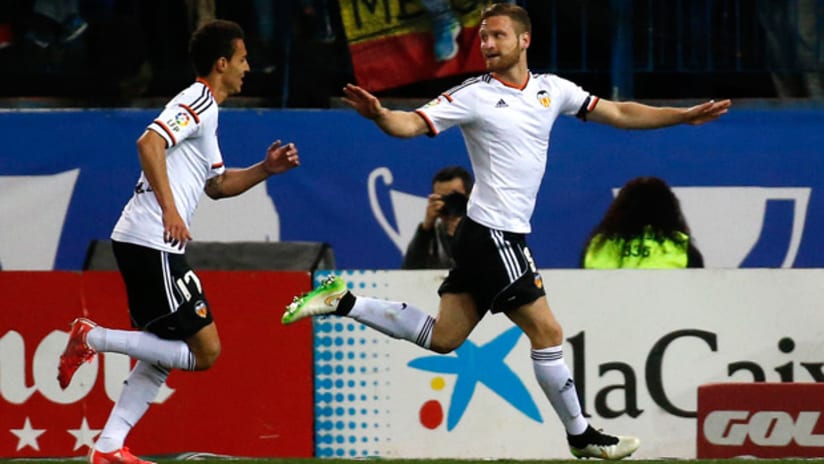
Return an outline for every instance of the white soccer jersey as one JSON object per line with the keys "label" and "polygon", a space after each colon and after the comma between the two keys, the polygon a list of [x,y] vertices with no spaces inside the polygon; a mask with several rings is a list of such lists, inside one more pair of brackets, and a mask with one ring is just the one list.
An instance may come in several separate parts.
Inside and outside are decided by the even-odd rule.
{"label": "white soccer jersey", "polygon": [[[174,97],[155,120],[146,128],[159,134],[166,142],[166,163],[167,173],[177,209],[187,226],[191,225],[192,217],[202,195],[207,180],[225,171],[217,137],[219,108],[205,80],[198,80]],[[132,197],[124,209],[111,235],[112,240],[131,243],[173,253],[182,253],[183,251],[164,242],[162,214],[159,204],[142,171]]]}
{"label": "white soccer jersey", "polygon": [[475,176],[475,183],[468,202],[467,215],[476,222],[494,229],[525,234],[531,231],[530,221],[538,192],[545,170],[551,130],[556,119],[562,114],[584,116],[594,108],[598,100],[572,82],[554,75],[530,73],[523,87],[514,87],[488,74],[469,79],[416,110],[426,120],[432,136],[455,125],[460,126]]}

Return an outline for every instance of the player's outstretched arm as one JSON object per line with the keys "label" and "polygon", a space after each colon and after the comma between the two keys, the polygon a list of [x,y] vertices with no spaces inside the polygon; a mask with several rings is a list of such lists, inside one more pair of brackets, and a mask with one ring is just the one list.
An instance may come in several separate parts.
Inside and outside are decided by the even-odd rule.
{"label": "player's outstretched arm", "polygon": [[732,102],[728,99],[717,102],[713,100],[688,108],[664,107],[655,107],[635,102],[615,102],[601,99],[588,116],[589,120],[610,125],[615,127],[627,129],[651,129],[683,124],[698,125],[715,120],[727,112]]}
{"label": "player's outstretched arm", "polygon": [[243,169],[226,169],[223,174],[213,177],[207,181],[204,191],[210,198],[217,199],[238,195],[261,182],[271,175],[282,173],[300,165],[297,148],[294,143],[283,144],[278,140],[268,147],[264,160],[258,163]]}
{"label": "player's outstretched arm", "polygon": [[422,117],[413,112],[390,110],[382,106],[379,99],[361,87],[348,83],[343,90],[344,96],[342,100],[364,117],[374,121],[383,132],[395,137],[405,138],[417,136],[427,133],[429,129]]}
{"label": "player's outstretched arm", "polygon": [[698,125],[718,119],[722,115],[726,113],[732,104],[731,100],[727,99],[717,102],[713,100],[692,107],[687,110],[684,123],[692,125]]}

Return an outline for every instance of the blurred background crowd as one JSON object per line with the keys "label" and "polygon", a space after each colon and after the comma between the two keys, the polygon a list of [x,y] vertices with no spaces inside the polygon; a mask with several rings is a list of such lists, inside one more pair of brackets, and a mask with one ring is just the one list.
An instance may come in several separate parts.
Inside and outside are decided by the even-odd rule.
{"label": "blurred background crowd", "polygon": [[[333,104],[345,82],[354,82],[349,46],[341,19],[341,0],[0,0],[0,98],[3,106],[27,106],[57,102],[74,106],[131,106],[154,105],[153,98],[168,98],[194,77],[187,58],[187,39],[199,23],[215,18],[235,20],[246,30],[251,69],[236,105],[300,108],[326,108]],[[715,97],[746,98],[821,99],[824,92],[824,0],[518,0],[531,14],[534,30],[529,59],[533,71],[558,73],[599,96],[645,100]],[[428,98],[468,77],[456,75],[383,90],[381,97]],[[413,0],[359,0],[364,4],[390,7]],[[452,4],[474,4],[473,0],[453,0]],[[422,16],[410,20],[430,21]]]}

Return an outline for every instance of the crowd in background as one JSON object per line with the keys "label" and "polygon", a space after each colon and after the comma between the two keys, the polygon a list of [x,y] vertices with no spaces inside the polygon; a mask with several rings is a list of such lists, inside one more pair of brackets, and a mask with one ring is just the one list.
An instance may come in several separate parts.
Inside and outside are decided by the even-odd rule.
{"label": "crowd in background", "polygon": [[[5,71],[0,79],[3,97],[34,96],[71,97],[101,103],[123,104],[139,97],[168,96],[194,78],[187,56],[188,38],[200,22],[215,18],[229,19],[238,22],[246,30],[252,69],[246,79],[244,95],[258,97],[275,106],[287,106],[279,100],[288,93],[295,100],[287,105],[297,107],[325,107],[332,87],[337,91],[351,74],[348,63],[346,39],[339,29],[340,19],[336,0],[171,0],[0,0],[0,65]],[[68,4],[74,4],[74,13],[65,18],[50,14],[55,8],[65,10]],[[300,79],[288,80],[293,75],[300,75]]]}
{"label": "crowd in background", "polygon": [[[200,22],[216,17],[238,22],[246,30],[252,70],[246,78],[243,96],[256,98],[257,104],[276,107],[327,108],[345,83],[354,80],[337,0],[0,0],[0,97],[69,97],[82,106],[129,105],[144,97],[167,97],[193,78],[187,56],[187,38]],[[745,98],[800,97],[822,97],[824,1],[820,0],[685,0],[679,3],[625,0],[632,9],[635,98],[670,99],[703,96]],[[609,97],[611,88],[609,69],[612,58],[614,2],[591,1],[521,0],[535,22],[530,58],[534,71],[551,71],[575,80],[594,93]],[[423,82],[384,92],[385,97],[424,98],[467,77],[460,75],[434,82]]]}

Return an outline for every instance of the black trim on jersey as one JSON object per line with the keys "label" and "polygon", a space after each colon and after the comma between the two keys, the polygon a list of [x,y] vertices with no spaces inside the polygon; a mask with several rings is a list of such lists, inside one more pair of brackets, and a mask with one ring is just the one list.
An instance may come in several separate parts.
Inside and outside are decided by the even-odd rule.
{"label": "black trim on jersey", "polygon": [[192,116],[195,121],[196,125],[200,123],[200,119],[197,113],[187,105],[183,104],[184,103],[179,103],[178,106],[184,109]]}
{"label": "black trim on jersey", "polygon": [[193,102],[189,105],[192,109],[194,111],[200,114],[204,113],[213,103],[213,98],[208,88],[204,83],[203,86],[202,92],[200,96]]}
{"label": "black trim on jersey", "polygon": [[[170,129],[159,119],[156,119],[150,124],[148,128],[154,131],[163,138],[166,143],[166,149],[170,148],[176,145],[177,141]],[[157,127],[161,128],[166,137],[164,137],[156,128]]]}
{"label": "black trim on jersey", "polygon": [[587,114],[589,113],[588,108],[589,105],[592,99],[591,95],[587,97],[578,111],[575,116],[583,121],[587,121]]}
{"label": "black trim on jersey", "polygon": [[189,105],[192,109],[199,113],[201,112],[198,107],[203,104],[207,102],[209,97],[209,92],[208,88],[205,84],[201,83],[202,87],[201,94],[193,101]]}
{"label": "black trim on jersey", "polygon": [[484,75],[473,77],[466,80],[460,84],[451,88],[441,94],[449,98],[457,92],[473,84],[478,83],[482,81],[486,82],[490,82],[491,76],[490,74],[484,74]]}
{"label": "black trim on jersey", "polygon": [[206,101],[206,105],[201,108],[193,108],[194,110],[198,112],[198,114],[202,114],[206,112],[212,105],[214,102],[214,100],[210,95],[207,103]]}

